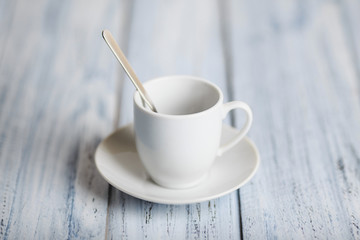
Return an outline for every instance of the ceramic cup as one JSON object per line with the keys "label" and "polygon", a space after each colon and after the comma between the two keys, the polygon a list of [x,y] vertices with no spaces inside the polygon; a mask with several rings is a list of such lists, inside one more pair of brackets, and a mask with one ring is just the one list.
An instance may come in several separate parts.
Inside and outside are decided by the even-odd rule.
{"label": "ceramic cup", "polygon": [[[217,86],[204,79],[188,76],[173,76],[154,79],[143,84],[158,110],[157,114],[144,106],[138,92],[134,93],[134,126],[137,151],[144,166],[150,176],[157,184],[167,188],[188,188],[199,184],[206,176],[216,157],[221,155],[238,143],[247,134],[252,122],[252,113],[250,108],[246,103],[238,101],[223,103],[223,94]],[[237,136],[224,145],[220,146],[222,121],[232,109],[241,109],[247,114],[247,120]]]}

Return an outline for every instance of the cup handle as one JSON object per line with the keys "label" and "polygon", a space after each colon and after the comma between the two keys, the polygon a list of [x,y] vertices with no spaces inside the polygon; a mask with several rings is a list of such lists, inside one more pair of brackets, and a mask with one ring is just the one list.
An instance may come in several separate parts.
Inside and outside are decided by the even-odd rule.
{"label": "cup handle", "polygon": [[252,123],[253,118],[251,109],[250,108],[246,103],[239,101],[234,101],[223,104],[223,109],[222,118],[224,119],[230,111],[238,108],[244,110],[247,116],[246,121],[244,125],[238,134],[231,140],[227,143],[219,147],[217,154],[219,156],[220,156],[227,151],[233,147],[246,135],[250,128]]}

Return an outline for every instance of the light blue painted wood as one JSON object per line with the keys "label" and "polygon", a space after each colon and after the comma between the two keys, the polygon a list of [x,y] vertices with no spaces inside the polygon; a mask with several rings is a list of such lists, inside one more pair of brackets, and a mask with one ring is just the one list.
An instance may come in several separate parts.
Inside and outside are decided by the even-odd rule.
{"label": "light blue painted wood", "polygon": [[[0,5],[0,113],[0,239],[65,238],[100,239],[104,238],[147,239],[263,239],[267,238],[292,239],[360,239],[360,155],[359,50],[358,41],[359,3],[351,0],[311,2],[279,1],[151,1],[52,1],[38,0],[30,2],[1,0]],[[254,110],[254,124],[249,134],[258,146],[262,157],[262,164],[254,179],[239,191],[218,199],[198,204],[178,206],[153,204],[131,197],[109,186],[96,171],[92,155],[99,141],[112,131],[112,125],[120,119],[120,126],[132,121],[132,96],[134,89],[103,41],[100,34],[103,28],[108,28],[114,33],[142,81],[163,75],[186,74],[204,77],[217,84],[225,92],[226,100],[237,99],[247,101]],[[239,111],[233,118],[235,125],[241,125],[243,115]]]}
{"label": "light blue painted wood", "polygon": [[[10,25],[1,24],[0,51],[2,55],[0,70],[0,193],[0,239],[39,239],[92,238],[101,239],[105,236],[108,197],[108,185],[96,171],[92,154],[99,141],[110,131],[113,112],[113,85],[115,77],[115,65],[106,53],[107,49],[101,38],[101,29],[106,25],[117,30],[121,4],[114,1],[37,1],[30,2],[20,0],[14,3],[15,9],[1,16],[2,20]],[[12,5],[11,1],[2,2],[2,6]]]}
{"label": "light blue painted wood", "polygon": [[[217,84],[226,92],[226,87],[224,59],[221,38],[221,32],[219,18],[218,6],[216,1],[186,1],[167,3],[162,1],[152,2],[139,1],[134,4],[129,21],[131,28],[129,38],[123,46],[128,46],[126,50],[129,61],[142,81],[166,75],[193,75],[203,77]],[[151,239],[240,239],[238,198],[236,192],[215,200],[197,204],[177,206],[156,204],[138,200],[112,188],[109,209],[109,227],[108,238]],[[122,95],[122,104],[120,110],[120,126],[132,121],[132,97],[134,88],[129,79],[125,79]]]}
{"label": "light blue painted wood", "polygon": [[[347,40],[352,37],[347,34],[339,5],[331,1],[316,2],[276,1],[269,2],[265,1],[234,1],[226,7],[229,12],[229,39],[232,55],[234,95],[250,103],[254,111],[254,125],[249,135],[258,144],[262,158],[262,165],[254,181],[240,189],[241,213],[244,238],[255,239],[275,238],[286,239],[359,239],[360,203],[360,177],[358,169],[360,169],[360,110],[358,92],[359,77],[352,56],[354,50]],[[240,122],[242,116],[236,115],[236,123]]]}
{"label": "light blue painted wood", "polygon": [[[360,4],[358,1],[349,0],[339,1],[335,3],[339,6],[339,13],[341,17],[341,22],[343,26],[342,30],[344,31],[344,39],[346,43],[352,50],[350,53],[354,66],[356,69],[357,75],[360,75],[360,45],[358,44],[360,41],[360,33],[357,22],[360,22]],[[358,95],[360,95],[359,87],[360,84],[359,81],[356,87],[358,90]]]}

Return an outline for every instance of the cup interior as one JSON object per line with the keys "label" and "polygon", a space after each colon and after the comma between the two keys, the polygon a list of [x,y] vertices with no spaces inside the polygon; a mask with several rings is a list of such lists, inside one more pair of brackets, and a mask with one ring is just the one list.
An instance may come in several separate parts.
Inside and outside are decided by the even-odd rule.
{"label": "cup interior", "polygon": [[[201,112],[211,108],[221,100],[222,96],[219,88],[207,81],[199,78],[183,76],[175,76],[173,77],[165,77],[152,80],[145,83],[144,86],[155,105],[159,113],[169,115],[187,115]],[[138,92],[136,92],[134,96],[134,101],[139,107],[148,109],[150,111],[147,107],[144,107],[142,101]]]}

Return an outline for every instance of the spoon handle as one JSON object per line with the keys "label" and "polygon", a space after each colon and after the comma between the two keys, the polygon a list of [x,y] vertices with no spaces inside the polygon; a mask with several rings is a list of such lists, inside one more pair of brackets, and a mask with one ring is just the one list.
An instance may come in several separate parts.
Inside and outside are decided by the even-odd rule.
{"label": "spoon handle", "polygon": [[102,35],[105,41],[117,59],[120,63],[130,79],[135,86],[138,91],[139,91],[140,95],[142,98],[152,111],[157,112],[157,110],[154,105],[142,84],[139,80],[130,64],[120,48],[113,37],[110,31],[108,30],[103,30]]}

